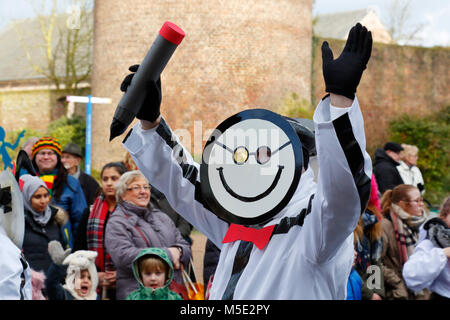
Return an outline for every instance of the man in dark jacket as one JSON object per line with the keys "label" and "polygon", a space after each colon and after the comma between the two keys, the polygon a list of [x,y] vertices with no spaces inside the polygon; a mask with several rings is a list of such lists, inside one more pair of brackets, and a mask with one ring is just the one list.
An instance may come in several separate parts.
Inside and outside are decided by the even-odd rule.
{"label": "man in dark jacket", "polygon": [[82,153],[81,148],[77,145],[73,143],[68,143],[65,147],[62,152],[61,161],[69,174],[78,179],[81,185],[88,206],[92,205],[100,192],[100,187],[97,181],[91,176],[82,171],[79,166],[82,158]]}
{"label": "man in dark jacket", "polygon": [[399,165],[400,157],[400,152],[404,149],[400,144],[393,142],[389,142],[385,144],[384,149],[377,149],[375,155],[375,159],[373,169],[378,186],[382,195],[387,189],[392,189],[396,186],[404,183],[397,169],[395,168]]}

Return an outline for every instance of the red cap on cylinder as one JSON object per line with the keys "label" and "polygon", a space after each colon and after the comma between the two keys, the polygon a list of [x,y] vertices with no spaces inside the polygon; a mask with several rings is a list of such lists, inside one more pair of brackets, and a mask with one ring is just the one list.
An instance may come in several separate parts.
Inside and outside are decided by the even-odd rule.
{"label": "red cap on cylinder", "polygon": [[174,24],[168,21],[166,21],[162,27],[159,32],[159,34],[167,40],[173,43],[174,44],[179,45],[183,39],[185,35],[184,31],[180,28]]}

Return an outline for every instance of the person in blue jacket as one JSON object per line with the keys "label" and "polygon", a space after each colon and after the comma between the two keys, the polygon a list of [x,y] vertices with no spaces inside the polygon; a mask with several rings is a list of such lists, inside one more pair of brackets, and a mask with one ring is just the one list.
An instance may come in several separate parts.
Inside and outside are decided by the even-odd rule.
{"label": "person in blue jacket", "polygon": [[51,196],[51,204],[56,207],[60,208],[67,212],[69,217],[68,221],[64,221],[62,229],[64,240],[72,249],[73,245],[73,236],[76,231],[82,215],[84,211],[88,209],[84,194],[78,180],[68,174],[61,161],[62,148],[57,139],[50,137],[42,137],[33,145],[32,152],[32,162],[37,174],[46,184]]}
{"label": "person in blue jacket", "polygon": [[361,293],[362,283],[361,278],[355,268],[353,267],[350,274],[347,284],[347,295],[346,300],[362,300],[361,297]]}

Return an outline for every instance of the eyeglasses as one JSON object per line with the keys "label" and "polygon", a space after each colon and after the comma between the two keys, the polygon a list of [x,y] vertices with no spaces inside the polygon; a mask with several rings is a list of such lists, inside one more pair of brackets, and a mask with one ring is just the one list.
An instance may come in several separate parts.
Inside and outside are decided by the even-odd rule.
{"label": "eyeglasses", "polygon": [[419,199],[404,201],[408,203],[414,202],[417,203],[423,203],[423,198],[417,198]]}
{"label": "eyeglasses", "polygon": [[138,192],[142,189],[145,191],[150,191],[151,187],[148,185],[141,186],[137,185],[130,187],[125,190],[131,191]]}
{"label": "eyeglasses", "polygon": [[41,150],[36,153],[36,155],[44,157],[45,156],[56,156],[56,153],[54,151],[50,150]]}

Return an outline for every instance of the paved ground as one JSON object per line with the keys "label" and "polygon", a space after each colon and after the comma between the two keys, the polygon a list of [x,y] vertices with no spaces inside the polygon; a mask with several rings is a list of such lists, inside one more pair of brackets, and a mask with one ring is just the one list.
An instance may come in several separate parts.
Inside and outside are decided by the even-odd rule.
{"label": "paved ground", "polygon": [[192,251],[194,264],[194,268],[197,279],[197,281],[203,283],[203,261],[206,241],[207,239],[205,235],[196,230],[195,230],[191,232],[191,237],[193,240]]}

